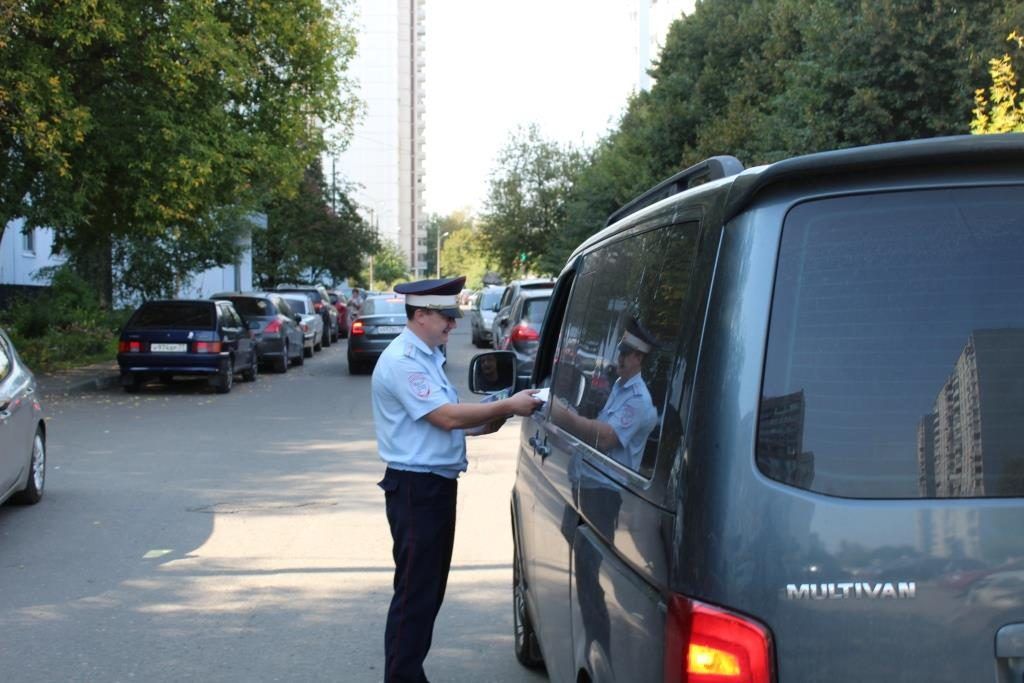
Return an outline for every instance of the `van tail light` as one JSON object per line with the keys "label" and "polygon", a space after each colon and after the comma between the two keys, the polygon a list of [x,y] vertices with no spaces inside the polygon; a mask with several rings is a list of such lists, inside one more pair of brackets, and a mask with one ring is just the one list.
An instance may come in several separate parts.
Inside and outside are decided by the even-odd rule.
{"label": "van tail light", "polygon": [[350,334],[356,336],[365,334],[365,330],[364,323],[358,320],[353,323]]}
{"label": "van tail light", "polygon": [[519,324],[512,329],[509,339],[511,343],[518,343],[539,340],[539,333],[533,328],[525,324]]}
{"label": "van tail light", "polygon": [[271,334],[280,333],[282,326],[280,320],[274,319],[268,323],[264,329],[264,333]]}
{"label": "van tail light", "polygon": [[743,617],[676,594],[670,601],[665,634],[664,683],[772,683],[772,645],[770,633],[763,625]]}
{"label": "van tail light", "polygon": [[207,342],[199,341],[194,343],[194,353],[220,353],[222,349],[222,343],[218,341],[216,342]]}
{"label": "van tail light", "polygon": [[136,353],[141,352],[142,346],[140,341],[131,341],[121,340],[119,342],[118,353]]}

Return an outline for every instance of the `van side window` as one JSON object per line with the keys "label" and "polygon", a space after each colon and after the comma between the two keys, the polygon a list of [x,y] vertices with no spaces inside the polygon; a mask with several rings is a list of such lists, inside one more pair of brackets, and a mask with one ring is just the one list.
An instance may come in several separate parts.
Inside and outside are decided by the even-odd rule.
{"label": "van side window", "polygon": [[561,343],[556,357],[552,387],[551,422],[618,463],[648,478],[653,472],[665,399],[680,340],[687,335],[680,320],[690,287],[700,225],[694,221],[646,232],[606,245],[584,256],[568,305]]}

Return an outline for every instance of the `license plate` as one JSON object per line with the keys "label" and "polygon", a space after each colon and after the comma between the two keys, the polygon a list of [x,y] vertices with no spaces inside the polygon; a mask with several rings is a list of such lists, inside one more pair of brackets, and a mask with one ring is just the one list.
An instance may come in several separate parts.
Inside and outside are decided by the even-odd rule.
{"label": "license plate", "polygon": [[187,352],[187,344],[181,343],[154,343],[150,345],[150,350],[153,352]]}
{"label": "license plate", "polygon": [[404,328],[402,326],[378,326],[375,331],[379,334],[400,334]]}

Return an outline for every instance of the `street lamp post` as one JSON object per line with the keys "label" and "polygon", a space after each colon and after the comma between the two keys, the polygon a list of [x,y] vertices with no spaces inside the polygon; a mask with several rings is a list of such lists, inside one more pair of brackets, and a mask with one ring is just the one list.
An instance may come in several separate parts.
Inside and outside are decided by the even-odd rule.
{"label": "street lamp post", "polygon": [[441,266],[441,243],[443,238],[449,236],[451,232],[445,232],[442,234],[438,228],[437,235],[436,264],[436,278],[440,279]]}

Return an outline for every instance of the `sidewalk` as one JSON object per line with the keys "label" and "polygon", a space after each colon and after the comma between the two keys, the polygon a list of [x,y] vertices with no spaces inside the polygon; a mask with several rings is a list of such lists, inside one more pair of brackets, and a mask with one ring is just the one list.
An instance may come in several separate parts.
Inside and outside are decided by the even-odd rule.
{"label": "sidewalk", "polygon": [[42,397],[67,395],[91,391],[101,391],[117,386],[119,379],[119,371],[117,362],[113,360],[54,373],[34,372],[38,389]]}

